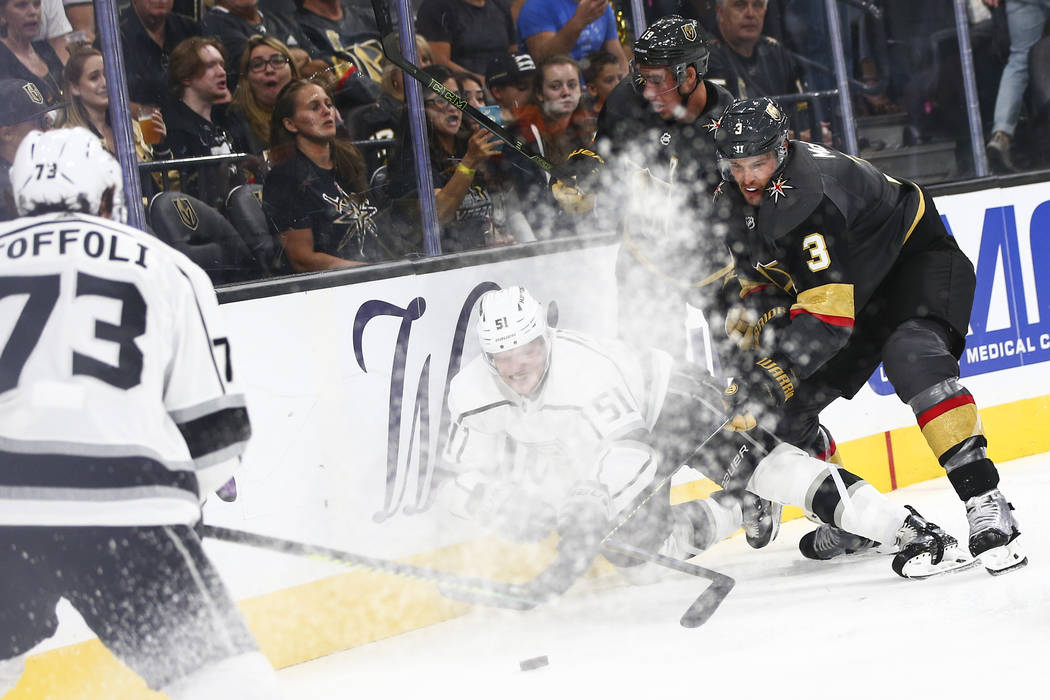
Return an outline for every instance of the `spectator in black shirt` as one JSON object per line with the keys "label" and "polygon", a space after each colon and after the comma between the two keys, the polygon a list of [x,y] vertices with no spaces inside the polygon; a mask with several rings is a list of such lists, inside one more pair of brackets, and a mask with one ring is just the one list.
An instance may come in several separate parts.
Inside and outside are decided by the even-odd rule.
{"label": "spectator in black shirt", "polygon": [[173,0],[131,0],[131,6],[121,15],[120,32],[125,61],[129,98],[132,103],[132,114],[137,113],[138,105],[146,105],[163,108],[168,103],[167,82],[169,56],[176,46],[189,37],[203,35],[203,28],[199,23],[172,12]]}
{"label": "spectator in black shirt", "polygon": [[364,161],[359,151],[348,142],[336,138],[336,111],[330,97],[322,86],[309,80],[297,80],[288,84],[281,93],[274,108],[271,133],[272,157],[276,165],[266,178],[263,200],[287,259],[295,271],[313,271],[351,267],[393,258],[401,252],[388,232],[379,232],[377,218],[378,210],[367,197]]}
{"label": "spectator in black shirt", "polygon": [[352,68],[376,84],[376,90],[367,101],[371,101],[378,93],[378,85],[382,74],[381,59],[383,55],[379,33],[372,11],[362,9],[345,0],[302,0],[294,16],[305,36],[312,43],[310,54],[328,61],[335,67],[336,77],[342,79]]}
{"label": "spectator in black shirt", "polygon": [[279,17],[264,13],[259,8],[259,0],[218,0],[206,14],[203,22],[206,35],[218,38],[224,46],[232,64],[227,76],[230,90],[236,89],[240,74],[236,69],[250,37],[257,35],[271,36],[284,44],[289,50],[296,65],[302,67],[311,59],[304,47],[309,44],[297,25],[287,26]]}
{"label": "spectator in black shirt", "polygon": [[62,63],[51,44],[46,39],[34,40],[40,21],[40,0],[0,0],[0,22],[3,29],[0,39],[0,77],[22,79],[34,85],[39,94],[50,108],[59,107],[63,101],[62,86]]}
{"label": "spectator in black shirt", "polygon": [[483,80],[486,68],[493,58],[517,50],[517,36],[508,0],[423,0],[417,14],[417,31],[427,39],[434,53],[435,62],[449,67],[454,71],[471,73]]}

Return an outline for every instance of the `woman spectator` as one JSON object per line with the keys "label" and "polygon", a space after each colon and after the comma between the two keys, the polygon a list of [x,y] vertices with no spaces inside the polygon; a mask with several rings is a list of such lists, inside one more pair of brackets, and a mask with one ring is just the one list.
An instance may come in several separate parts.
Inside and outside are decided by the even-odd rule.
{"label": "woman spectator", "polygon": [[0,0],[0,76],[8,78],[20,78],[36,86],[39,96],[33,96],[34,101],[39,97],[45,105],[59,107],[63,100],[61,85],[63,67],[58,55],[47,40],[33,41],[41,21],[41,0]]}
{"label": "woman spectator", "polygon": [[556,55],[543,60],[538,66],[535,104],[529,105],[520,110],[518,128],[522,138],[528,143],[534,144],[543,156],[556,165],[564,161],[571,152],[577,148],[590,146],[593,140],[593,123],[588,118],[587,110],[580,106],[582,93],[579,76],[580,72],[579,64],[567,55]]}
{"label": "woman spectator", "polygon": [[241,129],[245,143],[241,145],[247,152],[257,156],[261,155],[270,147],[271,118],[278,94],[289,82],[300,78],[299,70],[295,63],[287,46],[277,39],[268,36],[254,35],[248,41],[239,61],[239,74],[241,78],[234,94],[228,114],[230,118],[242,121],[246,128]]}
{"label": "woman spectator", "polygon": [[[494,217],[493,199],[482,167],[489,158],[499,153],[501,141],[487,130],[479,129],[468,138],[461,137],[462,113],[433,92],[426,91],[424,101],[438,221],[441,225],[441,252],[457,252],[513,242],[512,238],[497,229]],[[402,129],[401,149],[391,160],[390,188],[394,198],[412,194],[416,186],[415,170],[410,147],[405,136],[407,129]],[[436,65],[422,70],[425,74],[456,93],[462,92],[462,87],[447,66]]]}
{"label": "woman spectator", "polygon": [[468,104],[476,108],[487,105],[482,81],[470,73],[461,72],[453,74],[461,86],[460,96],[467,100]]}
{"label": "woman spectator", "polygon": [[336,138],[337,113],[331,98],[322,86],[310,80],[300,79],[287,84],[278,96],[273,110],[270,139],[271,157],[275,164],[264,184],[263,199],[288,261],[295,271],[314,271],[351,267],[393,258],[401,252],[390,235],[381,236],[377,226],[377,208],[370,202],[366,191],[365,164],[360,152],[350,143]]}

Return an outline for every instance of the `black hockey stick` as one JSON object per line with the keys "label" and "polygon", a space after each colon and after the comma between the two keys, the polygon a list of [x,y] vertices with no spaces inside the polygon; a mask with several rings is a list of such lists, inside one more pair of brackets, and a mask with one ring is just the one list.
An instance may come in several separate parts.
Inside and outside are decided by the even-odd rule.
{"label": "black hockey stick", "polygon": [[381,42],[384,53],[390,61],[404,72],[441,97],[448,103],[499,138],[545,172],[554,174],[555,166],[542,156],[532,152],[526,148],[523,142],[513,137],[505,128],[488,117],[471,105],[465,99],[424,73],[416,66],[407,60],[401,52],[399,37],[391,17],[388,0],[371,0],[378,28],[382,36]]}
{"label": "black hockey stick", "polygon": [[636,557],[700,578],[709,580],[710,584],[690,606],[681,617],[680,624],[688,628],[695,628],[704,624],[714,613],[735,585],[735,580],[729,576],[697,565],[693,563],[642,550],[626,543],[621,543],[614,540],[607,540],[604,545],[605,549]]}
{"label": "black hockey stick", "polygon": [[500,581],[464,576],[441,570],[348,552],[327,547],[294,541],[240,530],[203,524],[199,529],[202,536],[234,543],[253,546],[293,555],[308,556],[393,575],[403,578],[437,584],[442,594],[452,599],[484,605],[519,610],[529,610],[543,601],[531,596],[527,587]]}

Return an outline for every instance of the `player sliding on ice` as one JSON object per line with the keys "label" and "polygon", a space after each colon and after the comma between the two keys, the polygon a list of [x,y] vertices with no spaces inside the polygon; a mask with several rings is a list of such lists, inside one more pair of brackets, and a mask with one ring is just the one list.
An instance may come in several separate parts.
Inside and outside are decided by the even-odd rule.
{"label": "player sliding on ice", "polygon": [[[483,354],[470,362],[452,381],[448,402],[453,420],[443,459],[456,476],[445,495],[454,511],[477,520],[513,540],[539,540],[557,530],[562,553],[574,548],[581,558],[597,550],[600,540],[614,530],[616,538],[638,548],[684,559],[737,531],[742,522],[738,499],[759,497],[806,508],[835,524],[875,540],[899,545],[893,568],[900,576],[920,578],[972,565],[954,539],[907,507],[896,505],[863,480],[785,444],[768,451],[739,433],[720,429],[721,391],[701,378],[672,371],[670,357],[659,350],[636,354],[622,344],[548,326],[546,310],[522,286],[488,292],[479,301],[477,331]],[[670,476],[686,461],[728,489],[707,500],[669,505]],[[767,512],[748,536],[751,546],[763,546],[775,535],[779,520]],[[606,556],[631,579],[639,562],[628,557]],[[710,435],[710,443],[697,448]]]}

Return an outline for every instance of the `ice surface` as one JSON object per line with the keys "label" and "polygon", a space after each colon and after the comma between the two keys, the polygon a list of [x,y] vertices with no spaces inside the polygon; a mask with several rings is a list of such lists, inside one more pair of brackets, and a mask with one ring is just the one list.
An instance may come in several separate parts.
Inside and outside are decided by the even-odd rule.
{"label": "ice surface", "polygon": [[[679,626],[679,617],[705,586],[701,580],[673,573],[657,585],[618,588],[586,581],[561,600],[527,613],[478,609],[465,617],[283,670],[278,674],[288,698],[406,697],[553,700],[559,698],[702,698],[715,692],[724,697],[849,698],[1047,698],[1046,652],[1050,644],[1050,510],[1042,507],[1050,491],[1050,453],[1000,464],[1003,491],[1016,507],[1030,564],[1025,569],[995,578],[981,568],[920,582],[903,580],[891,572],[889,556],[873,556],[828,562],[806,561],[797,551],[798,538],[815,525],[803,520],[785,523],[777,540],[764,550],[751,550],[739,534],[695,559],[698,564],[734,576],[737,585],[707,625],[690,631]],[[912,505],[964,542],[967,531],[964,510],[945,477],[893,492],[891,499]],[[549,657],[549,666],[527,672],[519,670],[519,661],[543,655]]]}

